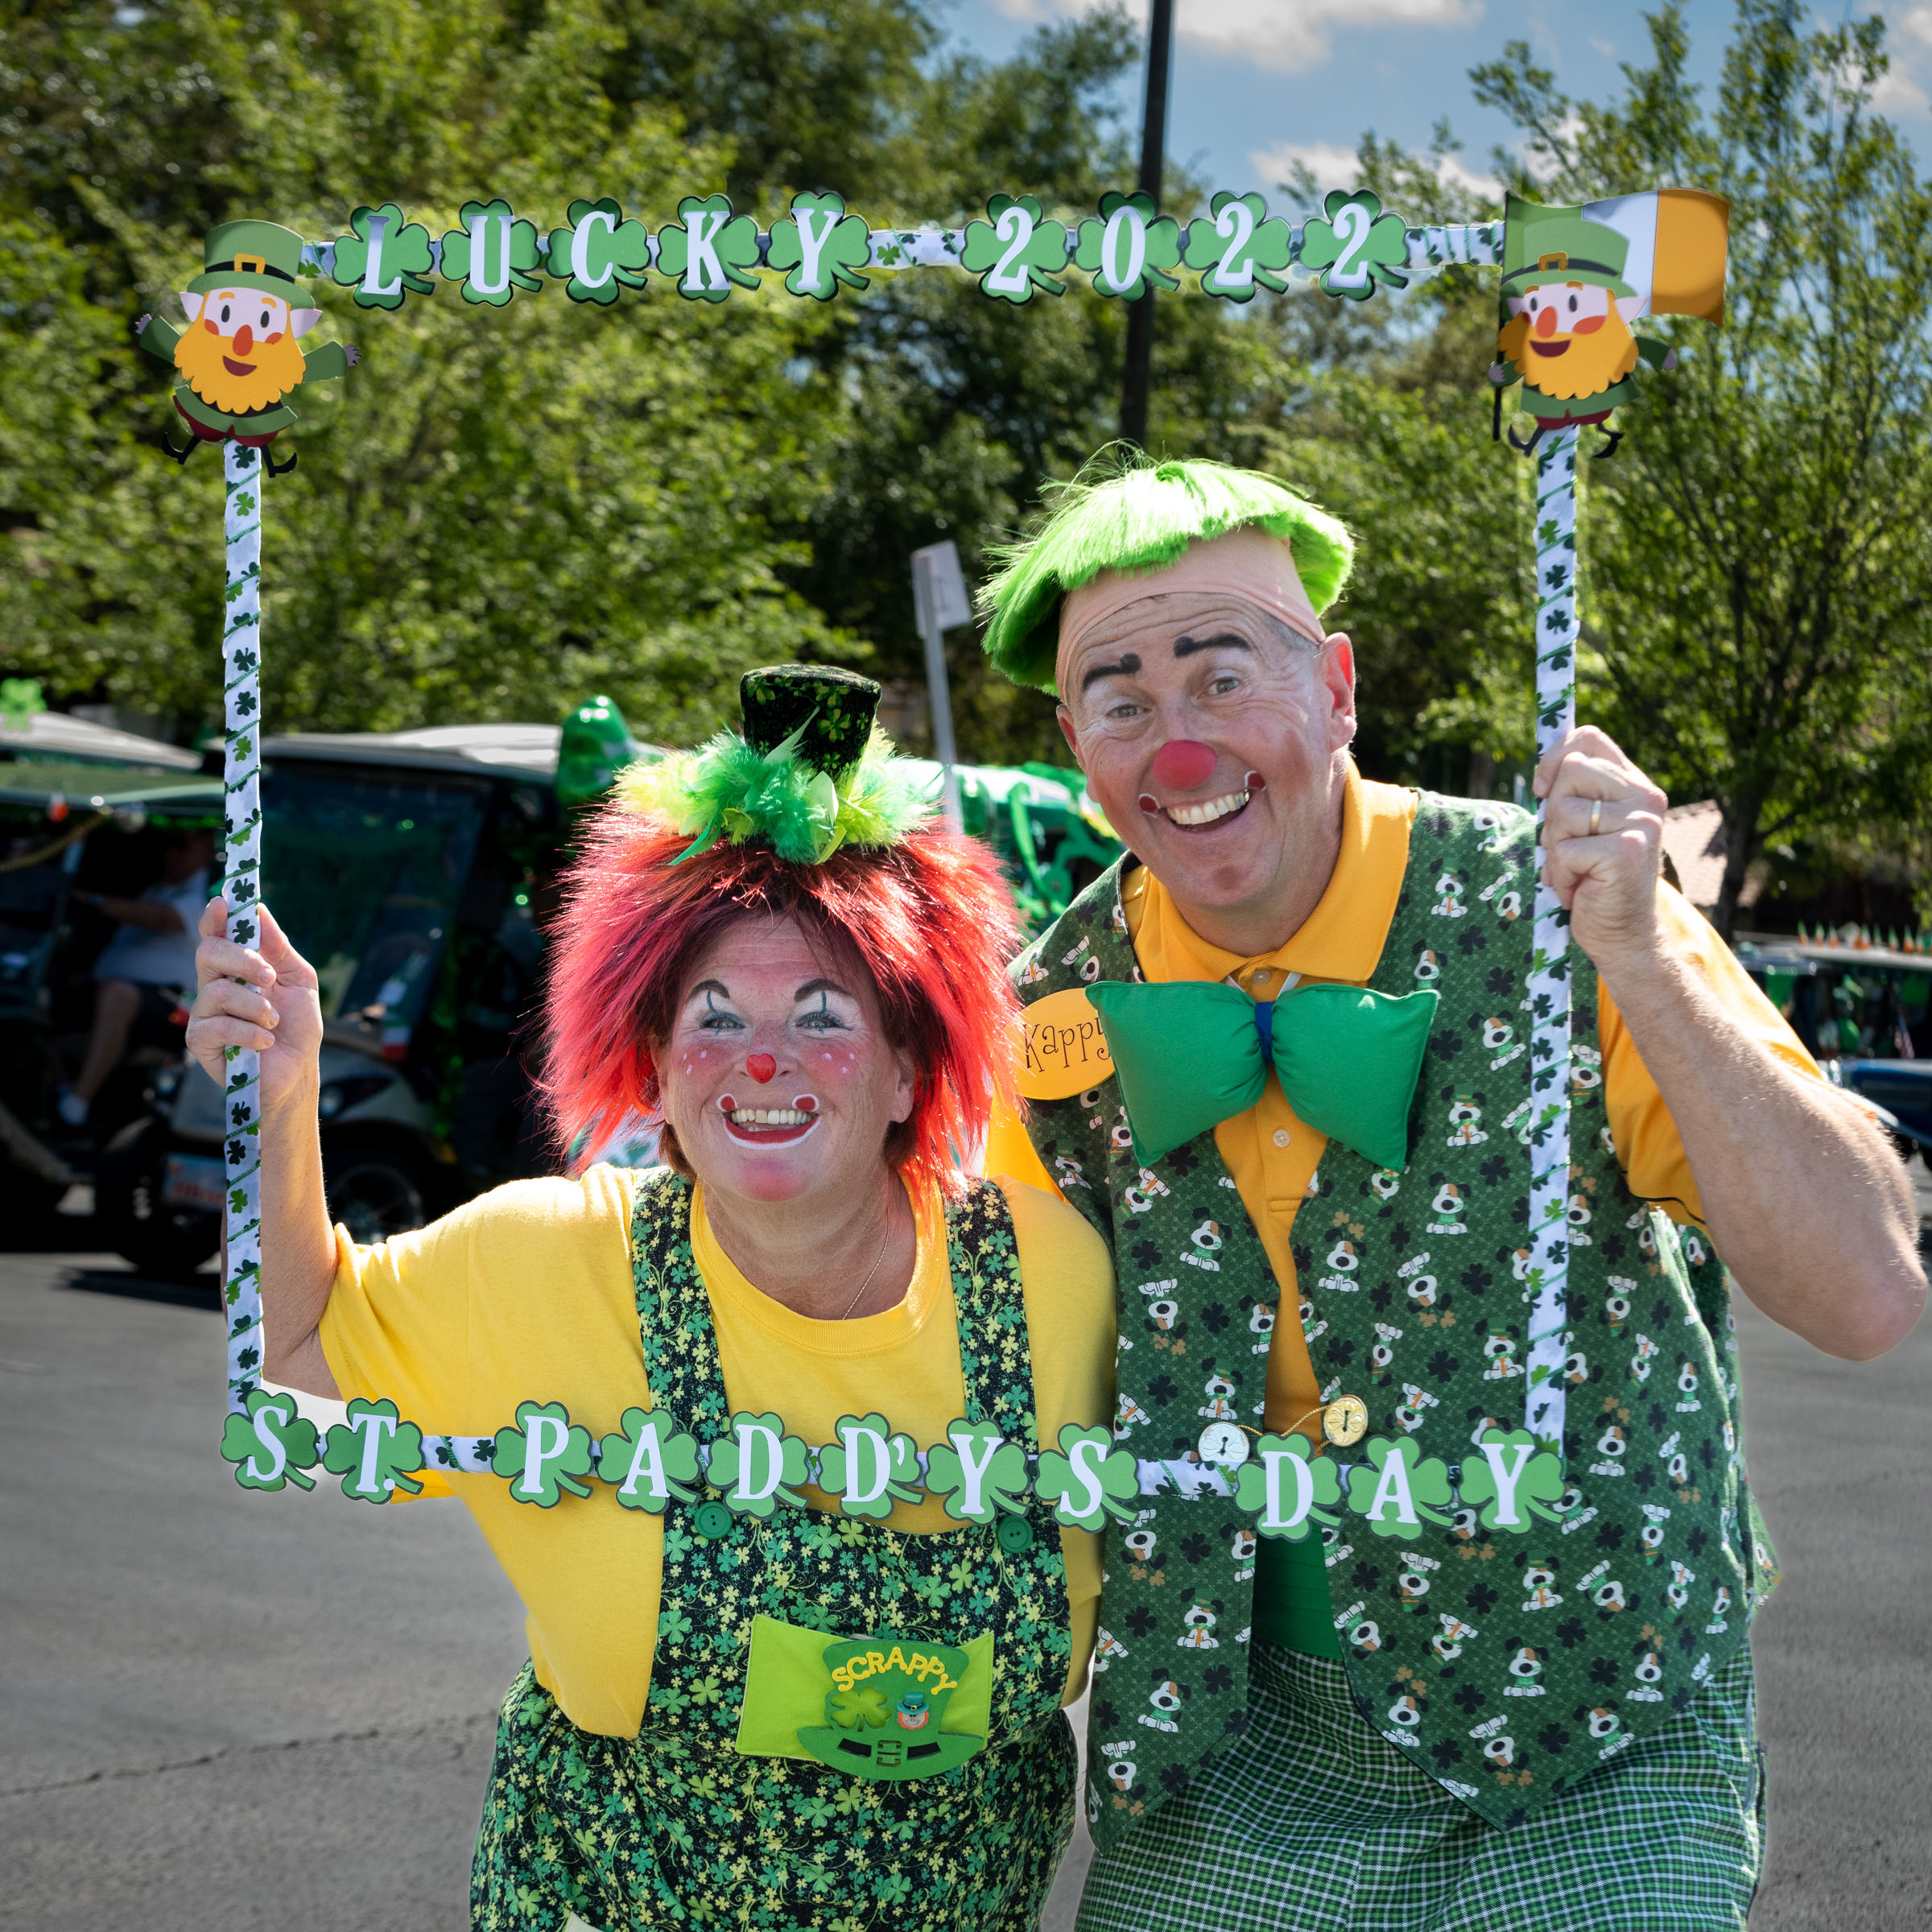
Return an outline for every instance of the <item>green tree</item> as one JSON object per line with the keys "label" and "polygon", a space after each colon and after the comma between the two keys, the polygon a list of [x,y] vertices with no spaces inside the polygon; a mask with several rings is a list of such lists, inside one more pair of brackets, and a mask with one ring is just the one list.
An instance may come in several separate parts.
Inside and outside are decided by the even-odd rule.
{"label": "green tree", "polygon": [[1659,322],[1682,359],[1627,412],[1629,436],[1613,462],[1587,467],[1580,518],[1584,568],[1583,713],[1609,727],[1676,796],[1716,799],[1724,811],[1728,858],[1717,923],[1728,934],[1748,869],[1767,844],[1913,822],[1932,767],[1926,727],[1927,623],[1932,565],[1923,538],[1932,510],[1932,196],[1897,131],[1871,105],[1889,64],[1880,16],[1823,27],[1793,0],[1740,0],[1714,105],[1707,109],[1687,76],[1688,35],[1674,0],[1649,18],[1650,64],[1625,67],[1623,97],[1606,105],[1570,99],[1521,43],[1472,74],[1478,100],[1505,111],[1524,132],[1527,159],[1499,151],[1493,166],[1521,191],[1555,203],[1680,184],[1729,196],[1731,254],[1725,325]]}

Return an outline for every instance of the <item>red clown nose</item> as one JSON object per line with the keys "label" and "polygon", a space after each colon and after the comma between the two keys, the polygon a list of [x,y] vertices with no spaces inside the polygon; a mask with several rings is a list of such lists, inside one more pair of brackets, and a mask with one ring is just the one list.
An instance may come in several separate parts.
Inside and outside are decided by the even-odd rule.
{"label": "red clown nose", "polygon": [[767,1053],[758,1053],[747,1056],[746,1068],[751,1078],[761,1084],[768,1083],[775,1076],[776,1063],[774,1057]]}
{"label": "red clown nose", "polygon": [[1154,782],[1166,790],[1188,790],[1205,783],[1213,773],[1218,761],[1215,750],[1199,741],[1168,741],[1155,755],[1151,770]]}

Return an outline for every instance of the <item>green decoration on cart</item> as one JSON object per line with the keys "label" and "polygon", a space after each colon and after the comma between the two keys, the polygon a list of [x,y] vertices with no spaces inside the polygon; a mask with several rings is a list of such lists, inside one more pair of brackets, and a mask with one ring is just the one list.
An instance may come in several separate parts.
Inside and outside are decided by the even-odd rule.
{"label": "green decoration on cart", "polygon": [[338,237],[333,245],[332,280],[339,286],[352,289],[357,306],[394,311],[402,307],[408,294],[427,295],[433,293],[435,262],[429,231],[422,225],[409,223],[398,204],[388,202],[378,208],[358,207],[349,216],[349,233]]}
{"label": "green decoration on cart", "polygon": [[1476,1509],[1484,1528],[1527,1534],[1534,1521],[1558,1522],[1564,1513],[1556,1507],[1566,1488],[1561,1457],[1542,1446],[1527,1428],[1508,1432],[1493,1427],[1484,1432],[1476,1446],[1478,1453],[1463,1462],[1459,1488],[1459,1500],[1464,1506]]}
{"label": "green decoration on cart", "polygon": [[411,1495],[420,1493],[422,1485],[410,1480],[410,1473],[424,1468],[423,1437],[417,1426],[401,1420],[396,1402],[386,1398],[375,1402],[355,1397],[347,1405],[347,1423],[330,1427],[324,1439],[322,1467],[342,1477],[343,1494],[376,1505],[387,1502],[398,1490]]}
{"label": "green decoration on cart", "polygon": [[663,1414],[631,1406],[624,1412],[620,1432],[604,1436],[599,1447],[598,1473],[601,1480],[614,1488],[618,1503],[624,1507],[661,1515],[671,1501],[697,1502],[704,1482],[696,1439]]}
{"label": "green decoration on cart", "polygon": [[650,262],[650,233],[641,221],[625,217],[618,201],[607,197],[595,200],[576,200],[568,204],[568,223],[552,230],[548,236],[544,266],[551,278],[563,281],[570,300],[609,305],[624,291],[643,290]]}
{"label": "green decoration on cart", "polygon": [[1378,284],[1397,289],[1406,287],[1407,236],[1406,225],[1397,215],[1383,213],[1378,196],[1368,190],[1331,192],[1326,197],[1323,216],[1310,220],[1305,225],[1300,253],[1301,266],[1320,272],[1320,287],[1328,295],[1361,300],[1373,294]]}
{"label": "green decoration on cart", "polygon": [[928,1494],[943,1498],[945,1513],[954,1521],[989,1524],[1001,1512],[1023,1512],[1029,1485],[1024,1447],[1006,1439],[997,1426],[960,1418],[947,1425],[944,1442],[928,1448],[925,1488]]}
{"label": "green decoration on cart", "polygon": [[686,299],[716,303],[728,299],[733,287],[757,289],[759,252],[757,226],[751,217],[734,215],[729,197],[720,194],[706,197],[687,196],[678,204],[679,223],[661,229],[658,237],[659,273],[674,279],[679,295]]}
{"label": "green decoration on cart", "polygon": [[1158,216],[1152,196],[1142,192],[1128,195],[1110,192],[1101,197],[1099,217],[1083,220],[1075,233],[1071,256],[1073,265],[1091,274],[1095,291],[1104,296],[1135,300],[1152,289],[1176,289],[1183,249],[1179,224],[1171,217]]}
{"label": "green decoration on cart", "polygon": [[515,1426],[497,1431],[492,1467],[498,1476],[510,1479],[510,1493],[515,1501],[547,1509],[555,1507],[564,1492],[586,1498],[592,1493],[587,1480],[592,1472],[592,1440],[588,1429],[570,1422],[564,1405],[526,1401],[518,1406]]}
{"label": "green decoration on cart", "polygon": [[1268,216],[1265,198],[1257,192],[1239,195],[1224,190],[1212,197],[1209,217],[1190,223],[1185,258],[1186,265],[1201,272],[1200,287],[1205,294],[1241,303],[1252,300],[1258,288],[1280,293],[1287,287],[1287,270],[1293,255],[1293,233],[1286,221]]}
{"label": "green decoration on cart", "polygon": [[1351,1511],[1364,1518],[1376,1536],[1414,1538],[1425,1521],[1446,1527],[1452,1525],[1452,1492],[1447,1466],[1438,1458],[1421,1459],[1418,1444],[1406,1437],[1393,1442],[1374,1436],[1361,1445],[1367,1461],[1349,1469],[1348,1502]]}
{"label": "green decoration on cart", "polygon": [[236,1465],[236,1480],[243,1488],[268,1491],[283,1489],[290,1480],[304,1489],[313,1489],[316,1480],[303,1472],[316,1466],[320,1455],[315,1423],[300,1417],[294,1395],[255,1389],[246,1397],[245,1411],[225,1417],[219,1450],[224,1459]]}
{"label": "green decoration on cart", "polygon": [[1336,1525],[1342,1498],[1340,1476],[1334,1462],[1316,1454],[1313,1443],[1297,1433],[1284,1437],[1266,1434],[1257,1439],[1250,1458],[1241,1465],[1237,1476],[1236,1500],[1240,1509],[1256,1514],[1256,1531],[1263,1537],[1302,1542],[1319,1526]]}
{"label": "green decoration on cart", "polygon": [[1059,1450],[1042,1452],[1034,1486],[1041,1500],[1055,1504],[1055,1518],[1062,1526],[1098,1532],[1109,1516],[1117,1521],[1132,1521],[1140,1490],[1137,1460],[1130,1451],[1116,1447],[1109,1429],[1086,1429],[1068,1423],[1059,1431]]}
{"label": "green decoration on cart", "polygon": [[807,1447],[801,1438],[786,1434],[780,1416],[739,1412],[733,1416],[729,1435],[712,1441],[708,1476],[712,1488],[722,1492],[724,1503],[733,1514],[769,1518],[780,1504],[801,1509],[807,1506],[802,1488],[811,1480]]}
{"label": "green decoration on cart", "polygon": [[870,254],[870,234],[865,221],[857,214],[847,212],[844,197],[836,192],[795,194],[787,215],[773,224],[767,246],[766,263],[774,269],[786,270],[784,286],[791,295],[829,301],[842,286],[863,291],[869,286],[869,279],[857,271],[867,266]]}
{"label": "green decoration on cart", "polygon": [[971,221],[965,229],[960,260],[964,269],[979,276],[981,292],[1018,305],[1029,301],[1037,288],[1055,296],[1064,291],[1064,283],[1053,278],[1067,262],[1068,235],[1063,223],[1042,219],[1042,204],[1036,197],[994,195],[987,204],[989,220]]}
{"label": "green decoration on cart", "polygon": [[460,210],[460,227],[442,237],[441,272],[444,279],[460,283],[464,301],[499,308],[506,305],[518,291],[536,293],[542,285],[537,276],[541,263],[536,228],[532,221],[515,217],[508,202],[498,197],[488,202],[469,201]]}
{"label": "green decoration on cart", "polygon": [[851,1517],[885,1520],[899,1501],[914,1505],[923,1498],[916,1443],[910,1435],[894,1432],[884,1416],[874,1411],[862,1417],[841,1416],[835,1426],[832,1442],[819,1451],[819,1488],[836,1497],[842,1513]]}
{"label": "green decoration on cart", "polygon": [[821,1661],[832,1682],[825,1696],[825,1725],[801,1728],[798,1741],[815,1760],[848,1775],[868,1780],[894,1781],[949,1772],[985,1748],[985,1737],[944,1731],[946,1708],[967,1678],[973,1662],[967,1649],[881,1633],[827,1645]]}

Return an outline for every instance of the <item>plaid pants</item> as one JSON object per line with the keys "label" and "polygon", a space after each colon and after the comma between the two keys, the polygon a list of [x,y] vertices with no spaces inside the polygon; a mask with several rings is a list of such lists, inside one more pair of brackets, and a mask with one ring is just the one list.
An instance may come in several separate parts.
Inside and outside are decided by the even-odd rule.
{"label": "plaid pants", "polygon": [[1370,1728],[1349,1700],[1341,1663],[1257,1643],[1251,1663],[1250,1727],[1245,1736],[1202,1769],[1187,1788],[1093,1863],[1079,1917],[1078,1932],[1715,1932],[1744,1928],[1763,1860],[1763,1798],[1748,1647],[1719,1672],[1690,1708],[1509,1832],[1486,1824]]}

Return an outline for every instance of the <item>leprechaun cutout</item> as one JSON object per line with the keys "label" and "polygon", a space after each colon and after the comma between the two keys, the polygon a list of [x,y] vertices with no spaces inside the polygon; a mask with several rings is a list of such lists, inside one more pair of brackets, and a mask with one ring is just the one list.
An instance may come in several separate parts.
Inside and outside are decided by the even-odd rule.
{"label": "leprechaun cutout", "polygon": [[[287,396],[306,379],[339,378],[361,359],[354,346],[331,342],[306,355],[299,340],[323,318],[320,308],[295,306],[305,291],[300,279],[303,240],[289,229],[252,219],[221,224],[205,239],[204,269],[179,295],[188,324],[185,330],[150,313],[135,324],[141,345],[181,372],[172,399],[194,440],[170,452],[184,463],[198,443],[236,442],[266,451],[279,433],[299,419]],[[273,474],[294,468],[295,457],[279,465],[265,457]]]}
{"label": "leprechaun cutout", "polygon": [[[1521,407],[1538,425],[1527,440],[1509,432],[1511,447],[1529,454],[1547,431],[1604,423],[1612,411],[1633,399],[1637,365],[1667,371],[1676,365],[1676,352],[1662,342],[1635,336],[1629,324],[1645,314],[1685,314],[1721,321],[1728,208],[1719,198],[1690,191],[1666,190],[1574,207],[1546,207],[1510,196],[1506,209],[1497,359],[1488,374],[1496,389],[1494,431],[1501,436],[1504,389],[1521,383]],[[1608,428],[1599,457],[1610,455],[1621,439],[1621,430]]]}

